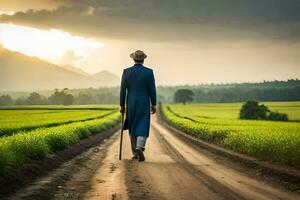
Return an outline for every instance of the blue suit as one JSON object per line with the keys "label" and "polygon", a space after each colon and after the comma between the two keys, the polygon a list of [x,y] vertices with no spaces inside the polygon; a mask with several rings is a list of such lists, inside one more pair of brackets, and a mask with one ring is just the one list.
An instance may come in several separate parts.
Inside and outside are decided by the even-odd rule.
{"label": "blue suit", "polygon": [[120,93],[120,106],[124,107],[126,101],[126,117],[124,127],[125,130],[129,129],[129,133],[135,136],[142,136],[147,137],[149,136],[150,120],[150,104],[155,107],[156,103],[156,92],[155,81],[153,73],[153,70],[143,66],[142,64],[135,64],[135,65],[124,70],[122,77]]}

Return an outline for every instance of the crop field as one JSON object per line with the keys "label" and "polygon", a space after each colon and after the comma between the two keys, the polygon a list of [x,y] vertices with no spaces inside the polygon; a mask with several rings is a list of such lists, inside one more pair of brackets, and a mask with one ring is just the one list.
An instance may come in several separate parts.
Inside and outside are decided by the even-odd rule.
{"label": "crop field", "polygon": [[[239,116],[239,111],[242,105],[242,103],[203,103],[199,104],[188,104],[188,106],[180,105],[176,105],[176,111],[181,112],[185,111],[184,110],[193,116],[203,117],[222,118],[226,118],[237,119]],[[272,111],[276,111],[288,114],[289,118],[289,120],[294,121],[300,121],[300,102],[261,102],[264,104],[269,107]]]}
{"label": "crop field", "polygon": [[117,109],[118,107],[117,105],[113,104],[89,104],[87,105],[24,105],[6,106],[0,106],[0,110],[24,110],[28,109],[33,110],[35,109],[40,110],[68,110],[71,109],[69,110],[77,109],[75,110],[86,109],[92,109],[90,110],[97,109],[103,110],[106,109],[110,110],[113,109]]}
{"label": "crop field", "polygon": [[[191,104],[185,105],[171,104],[169,105],[164,105],[162,109],[165,118],[169,123],[185,132],[203,140],[220,145],[238,152],[247,154],[265,160],[273,161],[294,166],[300,166],[300,122],[278,122],[270,121],[242,120],[238,119],[239,104]],[[279,102],[275,103],[264,103],[273,110],[275,110],[288,113],[290,118],[294,120],[299,120],[299,102],[294,102],[290,103],[286,102]]]}
{"label": "crop field", "polygon": [[81,121],[90,120],[102,117],[111,113],[115,111],[107,110],[0,110],[0,136],[9,135],[19,131],[32,130],[36,128],[55,126],[63,124]]}
{"label": "crop field", "polygon": [[95,108],[95,106],[90,107],[86,106],[82,107],[78,106],[64,110],[63,107],[59,106],[55,110],[55,106],[50,106],[51,109],[45,109],[48,107],[43,107],[40,109],[31,109],[32,107],[23,108],[19,110],[14,107],[10,107],[13,109],[0,109],[0,172],[3,172],[11,168],[19,166],[33,159],[40,159],[45,157],[50,153],[63,149],[76,142],[93,134],[99,133],[115,125],[119,120],[119,114],[115,108],[106,106],[102,109],[99,105],[96,110],[88,108]]}

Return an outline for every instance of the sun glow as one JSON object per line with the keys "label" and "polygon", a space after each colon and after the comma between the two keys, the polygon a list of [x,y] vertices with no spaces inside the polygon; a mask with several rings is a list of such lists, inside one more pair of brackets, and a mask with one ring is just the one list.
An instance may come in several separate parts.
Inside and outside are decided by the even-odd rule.
{"label": "sun glow", "polygon": [[35,56],[55,63],[59,63],[62,56],[68,51],[73,51],[77,56],[88,57],[90,53],[96,49],[101,48],[105,45],[97,41],[77,36],[74,36],[66,32],[61,31],[53,29],[49,30],[42,30],[34,28],[27,27],[10,24],[0,24],[0,44],[4,47],[11,50],[20,52],[25,54],[29,56]]}

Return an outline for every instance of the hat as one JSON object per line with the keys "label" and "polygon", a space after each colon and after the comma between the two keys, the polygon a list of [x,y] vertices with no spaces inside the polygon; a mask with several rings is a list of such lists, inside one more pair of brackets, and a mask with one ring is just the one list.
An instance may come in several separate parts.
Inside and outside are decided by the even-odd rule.
{"label": "hat", "polygon": [[130,54],[130,58],[135,59],[133,60],[141,61],[147,58],[147,56],[143,51],[139,50],[136,51]]}

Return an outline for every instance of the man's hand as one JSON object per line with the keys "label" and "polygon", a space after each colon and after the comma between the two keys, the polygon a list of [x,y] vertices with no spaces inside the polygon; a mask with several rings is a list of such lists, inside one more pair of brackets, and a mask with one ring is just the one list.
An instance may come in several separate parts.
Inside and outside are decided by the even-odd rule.
{"label": "man's hand", "polygon": [[123,115],[124,115],[126,111],[125,107],[122,107],[121,105],[120,109],[120,113]]}
{"label": "man's hand", "polygon": [[157,110],[157,106],[151,106],[151,114],[155,114]]}

